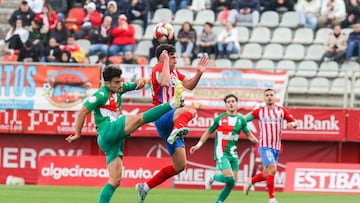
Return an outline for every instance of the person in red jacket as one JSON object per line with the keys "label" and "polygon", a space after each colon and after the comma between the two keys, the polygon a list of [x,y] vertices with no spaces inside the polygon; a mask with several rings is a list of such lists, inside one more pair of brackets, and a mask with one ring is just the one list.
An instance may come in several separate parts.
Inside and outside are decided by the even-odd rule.
{"label": "person in red jacket", "polygon": [[81,28],[80,29],[77,33],[76,31],[75,38],[77,39],[81,39],[88,35],[91,30],[96,29],[100,26],[102,22],[102,18],[100,13],[96,10],[96,6],[95,3],[91,2],[86,5],[86,10],[87,12],[84,19],[83,19]]}
{"label": "person in red jacket", "polygon": [[124,53],[128,51],[134,52],[135,46],[135,28],[130,24],[128,24],[127,17],[123,14],[121,14],[118,18],[118,24],[117,26],[113,28],[112,32],[111,32],[113,40],[112,39],[112,44],[109,49],[109,55],[111,56],[118,55],[120,51],[121,52]]}
{"label": "person in red jacket", "polygon": [[42,31],[43,33],[47,33],[50,30],[54,30],[55,27],[57,22],[58,22],[58,17],[56,13],[57,12],[53,10],[50,4],[45,4],[41,12],[35,15],[35,20],[37,20],[41,22],[42,24]]}

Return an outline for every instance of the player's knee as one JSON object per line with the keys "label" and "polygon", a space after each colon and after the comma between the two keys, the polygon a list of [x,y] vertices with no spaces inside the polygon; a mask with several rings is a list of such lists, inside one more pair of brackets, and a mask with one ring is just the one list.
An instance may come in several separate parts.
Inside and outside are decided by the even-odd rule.
{"label": "player's knee", "polygon": [[115,187],[116,188],[120,185],[121,179],[121,177],[117,178],[110,178],[109,183]]}
{"label": "player's knee", "polygon": [[226,182],[226,186],[227,185],[231,187],[234,187],[235,185],[235,180],[233,176],[229,176],[231,177],[225,177],[226,181],[225,179]]}
{"label": "player's knee", "polygon": [[188,108],[187,110],[186,108],[186,112],[187,112],[191,113],[192,119],[197,117],[197,110],[192,108]]}

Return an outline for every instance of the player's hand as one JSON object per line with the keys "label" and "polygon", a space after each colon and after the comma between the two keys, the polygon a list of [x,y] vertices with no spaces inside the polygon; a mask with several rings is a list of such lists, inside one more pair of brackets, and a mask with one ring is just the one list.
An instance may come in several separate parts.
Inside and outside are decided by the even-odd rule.
{"label": "player's hand", "polygon": [[198,64],[198,71],[200,71],[202,73],[206,70],[209,62],[209,58],[208,57],[204,55],[204,56],[201,57]]}
{"label": "player's hand", "polygon": [[82,136],[80,135],[70,135],[64,139],[66,140],[66,141],[70,143],[71,143],[77,140]]}
{"label": "player's hand", "polygon": [[167,50],[163,50],[161,54],[160,55],[159,59],[159,63],[163,63],[165,60],[169,60],[169,55]]}
{"label": "player's hand", "polygon": [[197,149],[198,151],[199,147],[195,145],[196,146],[192,146],[190,149],[190,154],[193,154]]}
{"label": "player's hand", "polygon": [[135,87],[136,91],[138,89],[140,89],[144,87],[146,83],[145,79],[141,78],[140,79],[136,79],[135,84],[136,82],[136,89]]}
{"label": "player's hand", "polygon": [[291,123],[287,123],[287,129],[296,129],[297,128],[297,124],[293,122],[289,122]]}

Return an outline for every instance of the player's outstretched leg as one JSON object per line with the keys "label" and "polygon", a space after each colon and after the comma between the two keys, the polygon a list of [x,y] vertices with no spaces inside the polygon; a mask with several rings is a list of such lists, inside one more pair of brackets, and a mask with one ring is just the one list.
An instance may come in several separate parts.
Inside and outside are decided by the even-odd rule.
{"label": "player's outstretched leg", "polygon": [[180,138],[184,138],[188,133],[189,135],[190,129],[185,127],[183,128],[177,129],[173,129],[168,138],[167,141],[169,144],[173,144],[176,140]]}
{"label": "player's outstretched leg", "polygon": [[249,178],[247,178],[244,186],[243,191],[245,195],[249,195],[248,194],[252,186],[251,179]]}
{"label": "player's outstretched leg", "polygon": [[211,174],[211,175],[207,177],[204,184],[205,184],[205,189],[207,190],[211,190],[212,183],[214,182],[214,174]]}
{"label": "player's outstretched leg", "polygon": [[172,101],[175,105],[175,108],[180,108],[184,106],[184,100],[182,96],[183,92],[183,86],[181,81],[179,80],[178,79],[177,83],[174,96],[172,100]]}
{"label": "player's outstretched leg", "polygon": [[145,189],[145,184],[143,183],[137,183],[135,187],[135,188],[137,191],[137,197],[138,203],[144,203],[144,201],[146,197],[147,193]]}

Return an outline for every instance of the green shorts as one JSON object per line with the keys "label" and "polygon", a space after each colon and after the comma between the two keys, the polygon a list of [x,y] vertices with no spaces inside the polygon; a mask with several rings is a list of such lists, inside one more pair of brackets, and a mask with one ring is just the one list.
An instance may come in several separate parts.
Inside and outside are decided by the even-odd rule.
{"label": "green shorts", "polygon": [[230,157],[232,158],[225,157],[220,158],[222,159],[216,160],[216,170],[222,171],[226,169],[232,169],[232,171],[238,171],[239,169],[239,160],[236,158]]}
{"label": "green shorts", "polygon": [[99,132],[97,139],[98,144],[102,151],[105,153],[106,157],[106,163],[107,165],[113,161],[116,157],[122,157],[123,155],[123,151],[125,138],[129,137],[129,135],[125,135],[124,129],[125,127],[125,121],[126,117],[124,116],[120,116],[117,120],[112,122],[108,122]]}

